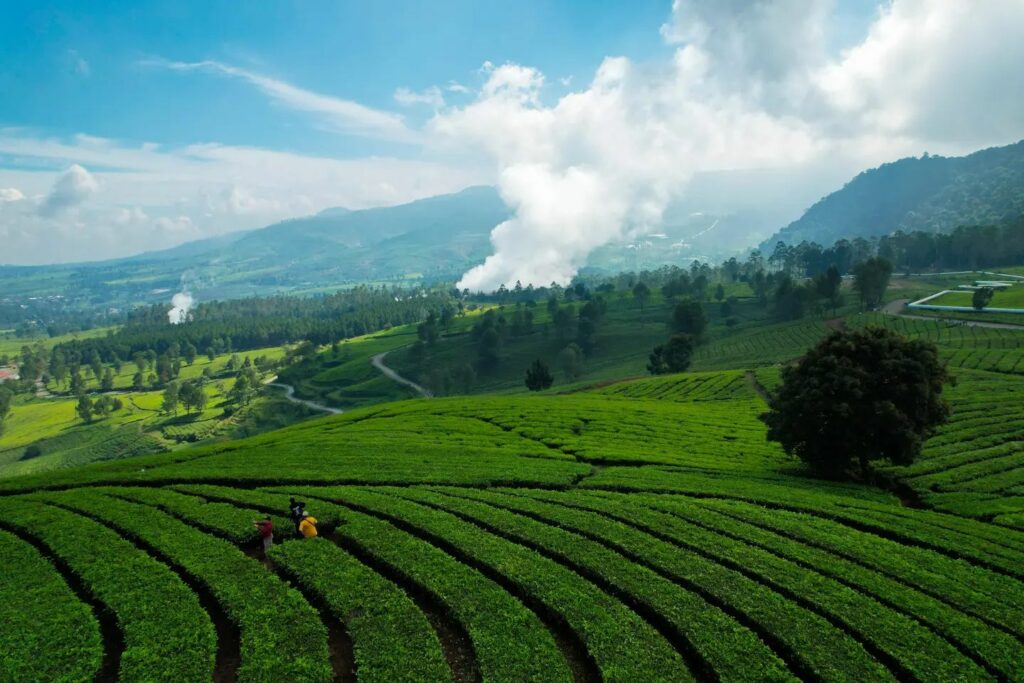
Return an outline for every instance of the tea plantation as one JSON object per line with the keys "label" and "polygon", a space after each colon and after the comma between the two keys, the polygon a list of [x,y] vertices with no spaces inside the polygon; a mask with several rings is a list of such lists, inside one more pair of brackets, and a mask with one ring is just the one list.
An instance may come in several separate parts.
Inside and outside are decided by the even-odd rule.
{"label": "tea plantation", "polygon": [[[885,470],[889,490],[811,480],[764,433],[762,396],[779,382],[776,367],[698,372],[598,386],[580,393],[463,397],[383,403],[241,440],[0,481],[0,549],[10,570],[0,574],[1,680],[22,681],[766,681],[1024,681],[1024,430],[1024,378],[1012,371],[959,370],[949,393],[954,413],[913,466]],[[319,520],[319,538],[296,540],[286,510],[293,495]],[[252,522],[269,514],[277,541],[264,557]],[[814,335],[797,324],[786,335]]]}

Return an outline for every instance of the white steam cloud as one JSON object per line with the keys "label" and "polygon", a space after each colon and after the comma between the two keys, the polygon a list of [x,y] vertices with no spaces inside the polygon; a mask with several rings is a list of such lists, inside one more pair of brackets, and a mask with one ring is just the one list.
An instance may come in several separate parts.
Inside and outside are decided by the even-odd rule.
{"label": "white steam cloud", "polygon": [[[668,203],[683,194],[694,172],[787,168],[825,160],[861,168],[922,151],[962,153],[986,144],[1007,144],[1024,135],[1024,96],[1007,96],[1005,84],[1020,80],[1014,69],[1024,55],[1024,2],[959,3],[942,0],[896,0],[880,8],[863,41],[835,57],[826,48],[827,21],[834,4],[828,0],[781,0],[771,3],[736,0],[675,0],[671,20],[661,29],[664,40],[675,48],[670,61],[642,66],[620,57],[605,59],[590,84],[549,104],[542,99],[546,79],[538,70],[517,64],[483,65],[485,81],[473,103],[441,110],[429,123],[436,141],[483,154],[496,164],[499,192],[515,214],[492,231],[493,254],[462,277],[458,287],[488,291],[517,281],[538,285],[569,282],[595,248],[617,238],[634,236],[657,226]],[[972,89],[969,99],[958,92],[967,83]]]}
{"label": "white steam cloud", "polygon": [[185,322],[189,319],[189,313],[194,304],[194,300],[191,294],[187,292],[178,292],[172,298],[172,307],[168,312],[168,319],[171,324],[179,324]]}

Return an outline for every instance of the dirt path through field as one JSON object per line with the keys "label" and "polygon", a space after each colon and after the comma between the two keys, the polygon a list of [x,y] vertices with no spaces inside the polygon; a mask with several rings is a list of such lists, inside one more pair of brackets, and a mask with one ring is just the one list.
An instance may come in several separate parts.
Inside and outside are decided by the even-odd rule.
{"label": "dirt path through field", "polygon": [[276,376],[263,383],[266,385],[280,387],[285,389],[285,398],[290,401],[307,407],[311,409],[332,414],[343,414],[343,410],[312,401],[298,398],[294,396],[295,389],[292,385],[276,382]]}
{"label": "dirt path through field", "polygon": [[386,376],[396,382],[410,387],[424,397],[429,399],[433,396],[430,391],[418,384],[402,376],[384,364],[384,359],[388,352],[382,352],[372,357],[372,365],[380,371]]}
{"label": "dirt path through field", "polygon": [[897,299],[883,306],[880,310],[883,314],[909,319],[931,321],[947,321],[966,326],[999,329],[1024,330],[1024,326],[1005,323],[977,321],[953,318],[943,318],[927,316],[908,314],[902,312],[910,299]]}

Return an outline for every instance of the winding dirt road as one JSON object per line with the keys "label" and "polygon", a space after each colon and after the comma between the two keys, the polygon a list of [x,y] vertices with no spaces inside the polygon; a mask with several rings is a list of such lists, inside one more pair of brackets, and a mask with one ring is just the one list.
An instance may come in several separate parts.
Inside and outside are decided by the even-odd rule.
{"label": "winding dirt road", "polygon": [[311,409],[331,414],[343,414],[343,410],[335,408],[322,404],[316,402],[298,398],[294,396],[295,389],[292,385],[270,381],[265,383],[268,386],[280,387],[285,389],[285,398],[290,401],[307,407]]}
{"label": "winding dirt road", "polygon": [[418,384],[402,376],[384,364],[384,359],[388,352],[382,352],[372,357],[371,364],[390,379],[398,383],[408,386],[426,398],[430,398],[434,395],[429,390]]}

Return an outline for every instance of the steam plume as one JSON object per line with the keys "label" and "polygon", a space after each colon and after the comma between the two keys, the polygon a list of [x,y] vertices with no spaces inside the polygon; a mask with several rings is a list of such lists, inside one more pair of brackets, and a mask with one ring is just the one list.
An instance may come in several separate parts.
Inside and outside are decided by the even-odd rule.
{"label": "steam plume", "polygon": [[187,292],[178,292],[172,298],[172,307],[168,312],[168,319],[171,324],[179,324],[188,321],[189,312],[194,304],[194,300],[191,294]]}

